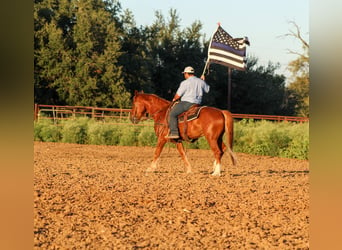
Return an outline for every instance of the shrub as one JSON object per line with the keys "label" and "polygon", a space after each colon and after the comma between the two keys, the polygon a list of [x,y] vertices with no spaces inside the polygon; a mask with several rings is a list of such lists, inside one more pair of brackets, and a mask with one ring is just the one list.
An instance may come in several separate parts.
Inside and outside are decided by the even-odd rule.
{"label": "shrub", "polygon": [[103,125],[99,123],[91,122],[89,122],[88,127],[88,143],[91,144],[100,145],[104,145],[106,144],[106,140],[104,135],[105,131],[105,129]]}
{"label": "shrub", "polygon": [[[72,120],[62,121],[58,126],[50,120],[44,119],[34,123],[34,140],[41,141],[77,143],[81,144],[112,145],[135,146],[156,146],[157,137],[152,126],[135,126],[128,124],[124,126],[100,122],[87,118],[79,118]],[[234,123],[234,151],[252,154],[275,156],[303,159],[308,159],[309,141],[309,123],[300,124],[288,122],[276,122],[247,120],[246,119]],[[195,143],[184,143],[186,148],[197,149],[210,149],[208,143],[204,137],[200,137]],[[174,144],[167,143],[166,147],[175,147]],[[224,142],[226,142],[226,135],[224,135]]]}
{"label": "shrub", "polygon": [[308,159],[309,147],[309,124],[307,123],[297,127],[290,130],[289,131],[289,135],[291,138],[288,145],[287,149],[281,152],[280,152],[279,156],[290,158],[307,159]]}
{"label": "shrub", "polygon": [[157,137],[155,134],[153,127],[148,126],[144,126],[141,130],[138,136],[138,145],[141,146],[156,146],[157,141]]}
{"label": "shrub", "polygon": [[138,143],[137,136],[139,128],[138,128],[135,126],[121,126],[121,135],[119,141],[119,145],[124,146],[137,146]]}
{"label": "shrub", "polygon": [[55,125],[52,120],[44,119],[34,123],[34,140],[48,142],[59,142],[61,139],[61,129],[60,127]]}
{"label": "shrub", "polygon": [[308,123],[303,124],[289,123],[286,122],[278,123],[266,121],[247,121],[243,120],[243,121],[235,123],[234,142],[234,147],[235,151],[253,154],[262,155],[277,156],[294,158],[307,159],[308,153],[308,144],[309,140],[308,129]]}
{"label": "shrub", "polygon": [[119,133],[117,128],[115,125],[98,123],[100,122],[98,122],[92,121],[88,123],[88,142],[89,144],[102,145],[118,145],[120,133]]}
{"label": "shrub", "polygon": [[34,122],[34,141],[44,141],[41,135],[41,131],[44,126],[42,123],[43,122]]}
{"label": "shrub", "polygon": [[62,123],[63,127],[62,132],[62,142],[69,143],[73,143],[84,144],[88,143],[87,133],[88,131],[88,126],[89,118],[83,117],[82,118],[74,119],[67,120]]}
{"label": "shrub", "polygon": [[105,134],[106,138],[107,145],[119,145],[121,133],[119,126],[111,126],[111,129],[107,130]]}

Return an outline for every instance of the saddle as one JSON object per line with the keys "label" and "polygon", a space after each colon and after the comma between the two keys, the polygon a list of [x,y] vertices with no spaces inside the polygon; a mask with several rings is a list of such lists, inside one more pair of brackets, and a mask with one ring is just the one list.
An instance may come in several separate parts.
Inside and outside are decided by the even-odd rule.
{"label": "saddle", "polygon": [[178,116],[178,121],[179,123],[184,122],[191,121],[197,119],[202,108],[206,107],[205,106],[201,106],[198,104],[193,104],[188,110],[184,112],[179,115]]}
{"label": "saddle", "polygon": [[199,115],[202,108],[207,107],[205,106],[201,106],[198,104],[194,104],[186,111],[178,115],[178,123],[184,123],[183,133],[184,133],[183,139],[186,141],[193,142],[197,139],[190,139],[187,134],[188,122],[193,120],[197,119]]}

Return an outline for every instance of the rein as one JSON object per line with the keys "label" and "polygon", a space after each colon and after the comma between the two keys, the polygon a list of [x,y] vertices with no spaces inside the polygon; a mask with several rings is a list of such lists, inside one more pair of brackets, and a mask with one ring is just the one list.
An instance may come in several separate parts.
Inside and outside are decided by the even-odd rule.
{"label": "rein", "polygon": [[155,131],[157,135],[158,136],[162,135],[164,132],[167,127],[168,129],[168,125],[166,121],[166,118],[168,114],[170,107],[168,107],[165,114],[165,117],[161,116],[162,117],[154,117],[159,113],[165,111],[165,108],[163,108],[151,114],[151,115],[153,118],[154,119]]}
{"label": "rein", "polygon": [[154,116],[164,110],[162,109],[160,110],[159,110],[155,112],[152,114],[151,115],[154,119]]}
{"label": "rein", "polygon": [[[161,116],[157,121],[156,119],[154,123],[154,124],[160,126],[164,126],[164,127],[168,125],[164,122],[165,123],[161,122],[163,118]],[[155,115],[163,111],[165,109],[160,109],[162,110],[159,110],[155,112],[152,114],[150,115],[155,119]]]}
{"label": "rein", "polygon": [[[166,108],[166,111],[165,118],[167,118],[172,107],[173,107],[174,103],[170,103],[172,104],[170,105]],[[165,108],[163,108],[151,114],[152,117],[154,118],[155,115],[165,110]],[[157,122],[157,121],[154,123],[161,125],[163,124]]]}

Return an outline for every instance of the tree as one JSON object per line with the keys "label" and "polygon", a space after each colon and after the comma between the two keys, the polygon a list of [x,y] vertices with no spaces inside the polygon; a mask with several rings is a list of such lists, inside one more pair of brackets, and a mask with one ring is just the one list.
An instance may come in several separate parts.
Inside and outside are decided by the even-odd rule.
{"label": "tree", "polygon": [[[130,95],[125,89],[121,70],[117,63],[118,59],[121,54],[119,37],[121,35],[117,29],[115,21],[115,6],[101,0],[88,1],[84,0],[73,0],[53,1],[44,0],[35,2],[35,92],[35,101],[51,101],[55,104],[82,105],[109,107],[128,107]],[[52,91],[54,99],[43,100],[46,90]]]}
{"label": "tree", "polygon": [[[202,73],[209,43],[201,33],[202,25],[199,21],[195,21],[188,27],[181,29],[179,17],[176,10],[170,9],[167,20],[159,10],[155,14],[153,25],[137,27],[132,13],[128,10],[121,12],[120,2],[113,0],[108,1],[98,0],[89,1],[84,0],[35,0],[34,9],[34,19],[35,31],[34,35],[35,85],[35,102],[47,104],[78,105],[109,107],[130,107],[130,95],[135,89],[157,94],[166,99],[171,100],[183,78],[182,71],[188,65],[195,67],[197,77]],[[285,77],[274,72],[280,65],[269,62],[268,66],[258,66],[258,58],[248,57],[246,72],[232,70],[232,112],[237,113],[290,115],[308,106],[307,86],[308,78],[307,57],[302,57],[288,65],[296,74],[288,88],[285,85]],[[227,67],[212,63],[207,80],[211,87],[210,93],[203,98],[203,104],[225,109],[227,108]],[[290,33],[295,36],[299,33]]]}
{"label": "tree", "polygon": [[[233,70],[231,75],[232,83],[232,89],[231,112],[235,113],[258,114],[280,115],[284,114],[283,105],[285,90],[285,76],[276,74],[275,71],[281,66],[269,62],[267,66],[258,66],[258,59],[255,57],[247,57],[247,67],[246,71],[241,71]],[[205,101],[209,104],[223,109],[227,109],[228,89],[228,78],[227,67],[221,65],[213,64],[210,67],[210,72],[206,79],[211,86],[210,95],[206,96]]]}
{"label": "tree", "polygon": [[289,53],[295,54],[299,57],[289,63],[288,68],[292,74],[287,90],[287,102],[289,105],[294,104],[295,106],[295,111],[296,115],[303,116],[309,116],[309,44],[303,37],[300,30],[299,26],[295,22],[291,21],[290,24],[292,24],[295,30],[289,30],[291,31],[283,36],[292,37],[300,41],[302,46],[303,51],[300,53],[289,50]]}
{"label": "tree", "polygon": [[123,75],[124,80],[126,89],[132,94],[133,94],[135,90],[143,90],[149,93],[154,93],[154,88],[153,84],[151,80],[151,74],[154,63],[150,55],[151,50],[146,46],[149,35],[148,28],[144,27],[137,27],[132,12],[128,10],[125,10],[121,18],[121,24],[120,28],[123,35],[121,41],[122,46],[121,47],[122,54],[119,59],[119,63],[122,67]]}
{"label": "tree", "polygon": [[[56,12],[55,14],[56,5],[48,1],[41,1],[35,0],[34,9],[34,69],[34,98],[35,102],[50,104],[57,103],[62,103],[59,98],[56,88],[52,86],[55,79],[55,75],[59,74],[57,66],[61,61],[60,54],[64,51],[63,40],[63,34],[62,29],[58,29],[58,25],[56,21]],[[64,3],[60,2],[60,6]]]}
{"label": "tree", "polygon": [[172,99],[178,87],[180,82],[184,79],[181,73],[186,66],[191,65],[198,71],[203,70],[205,56],[203,51],[204,49],[203,45],[200,40],[201,36],[200,31],[203,25],[199,22],[194,22],[191,27],[183,30],[180,29],[180,20],[176,10],[170,8],[169,15],[169,19],[166,21],[161,12],[157,11],[156,14],[156,19],[152,25],[146,29],[148,36],[146,44],[151,60],[154,64],[151,70],[151,80],[154,86],[155,93],[167,99]]}

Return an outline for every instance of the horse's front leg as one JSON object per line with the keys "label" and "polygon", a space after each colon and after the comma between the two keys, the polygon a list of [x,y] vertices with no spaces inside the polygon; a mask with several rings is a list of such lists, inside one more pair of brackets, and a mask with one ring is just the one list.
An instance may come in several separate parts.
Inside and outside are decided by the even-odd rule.
{"label": "horse's front leg", "polygon": [[167,141],[165,138],[160,136],[158,139],[157,146],[154,153],[154,157],[150,167],[148,168],[147,168],[146,172],[152,172],[156,170],[158,161],[161,153],[164,146]]}
{"label": "horse's front leg", "polygon": [[192,173],[191,166],[190,162],[189,162],[184,149],[182,142],[177,142],[177,147],[178,151],[180,154],[182,158],[185,163],[186,168],[186,172],[187,174]]}

